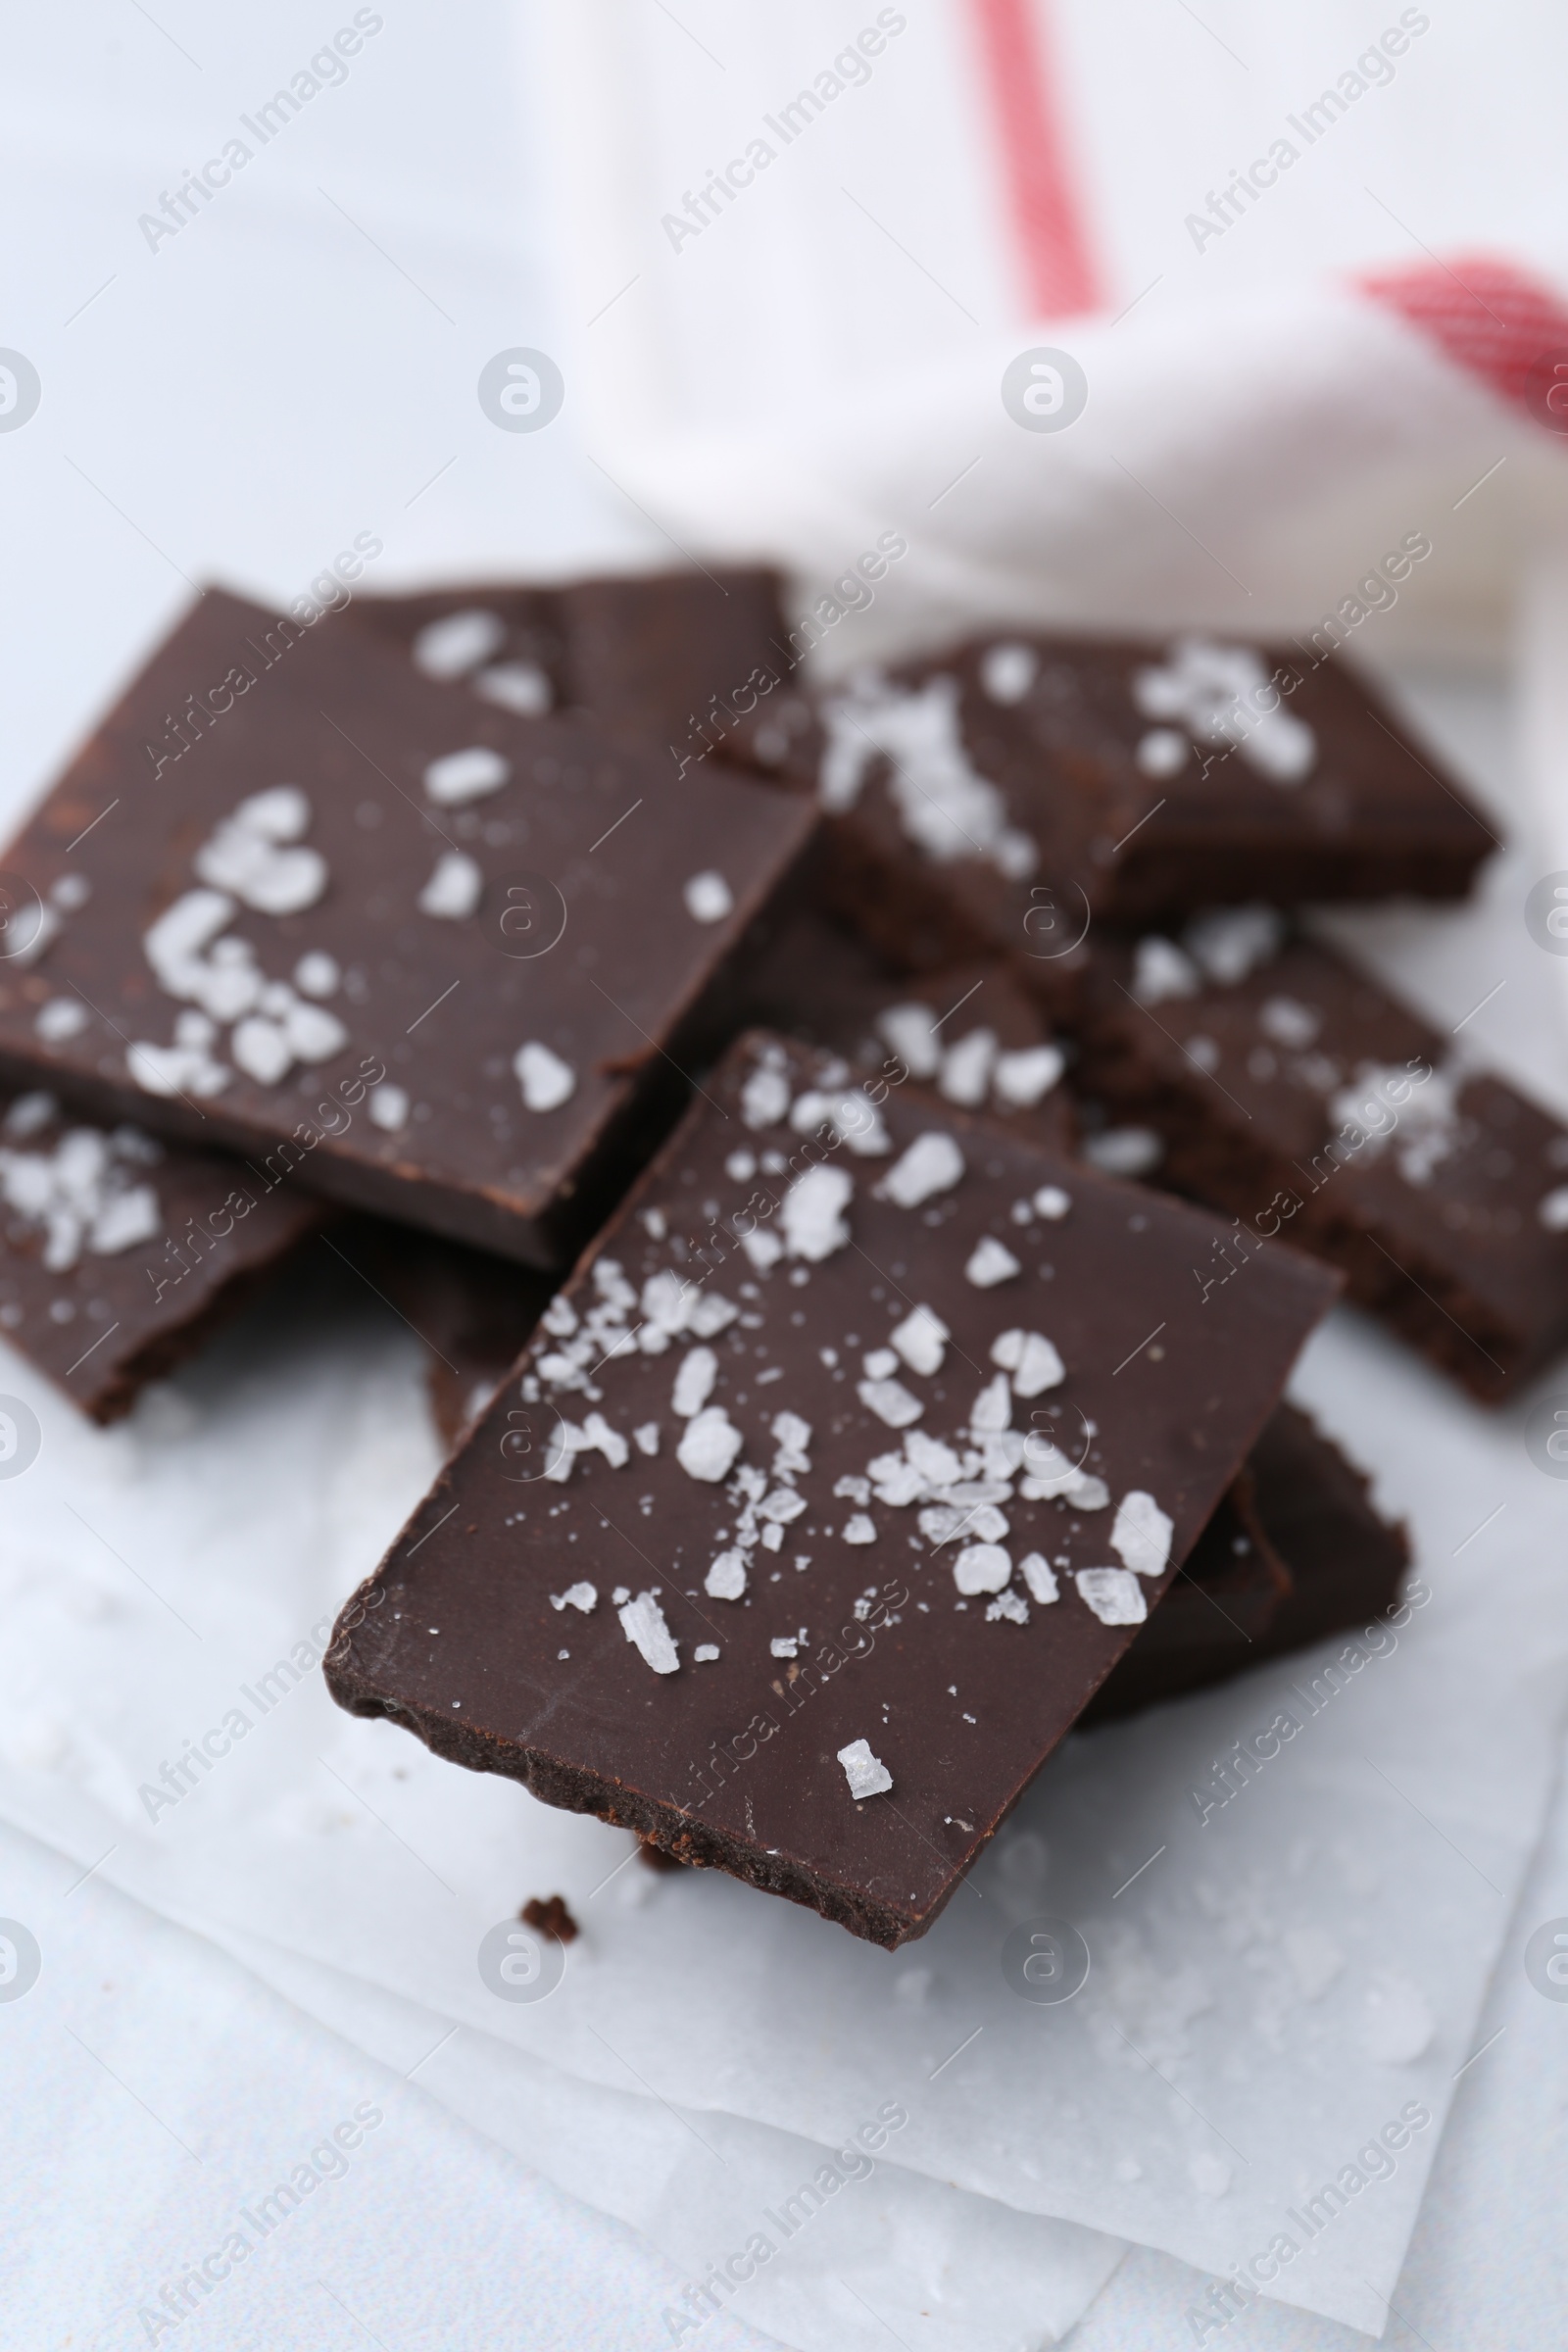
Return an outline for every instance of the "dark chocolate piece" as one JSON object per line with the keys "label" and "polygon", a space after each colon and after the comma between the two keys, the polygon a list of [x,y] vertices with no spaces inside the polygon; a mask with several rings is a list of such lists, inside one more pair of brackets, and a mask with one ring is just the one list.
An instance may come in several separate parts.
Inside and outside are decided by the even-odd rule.
{"label": "dark chocolate piece", "polygon": [[1326,947],[1287,935],[1279,918],[1258,907],[1199,918],[1177,943],[1157,937],[1099,954],[1082,1067],[1093,1091],[1163,1143],[1157,1180],[1234,1215],[1234,1234],[1191,1271],[1196,1298],[1250,1279],[1247,1263],[1274,1235],[1324,1256],[1347,1272],[1349,1294],[1486,1402],[1501,1401],[1568,1344],[1568,1131],[1501,1080],[1463,1064],[1454,1044]]}
{"label": "dark chocolate piece", "polygon": [[814,785],[819,745],[814,715],[796,676],[800,658],[782,615],[779,575],[760,566],[593,577],[555,587],[480,584],[406,597],[362,596],[351,609],[355,617],[408,649],[424,675],[466,682],[480,698],[527,715],[575,707],[667,761],[671,780],[708,760],[745,767],[807,790]]}
{"label": "dark chocolate piece", "polygon": [[91,1420],[107,1425],[128,1412],[142,1388],[192,1354],[329,1214],[318,1200],[288,1184],[270,1186],[253,1170],[216,1154],[164,1146],[137,1126],[104,1128],[69,1114],[48,1093],[32,1092],[5,1102],[0,1119],[0,1333],[35,1362]]}
{"label": "dark chocolate piece", "polygon": [[0,965],[0,1064],[14,1079],[53,1085],[104,1116],[130,1115],[181,1139],[219,1146],[336,1199],[539,1264],[557,1261],[593,1225],[680,1104],[683,1070],[721,1023],[726,965],[802,855],[815,820],[804,802],[710,765],[678,781],[585,720],[518,718],[417,675],[406,659],[340,621],[306,630],[212,591],[160,650],[3,859],[22,895]]}
{"label": "dark chocolate piece", "polygon": [[1367,1481],[1298,1408],[1283,1404],[1269,1420],[1242,1472],[1184,1564],[1163,1602],[1086,1709],[1079,1724],[1104,1720],[1201,1688],[1372,1619],[1396,1599],[1410,1557],[1404,1529],[1382,1520],[1370,1501]]}
{"label": "dark chocolate piece", "polygon": [[326,1664],[333,1695],[355,1713],[391,1716],[456,1761],[522,1780],[542,1799],[626,1825],[672,1851],[804,1903],[889,1948],[921,1932],[1118,1658],[1216,1508],[1338,1279],[1284,1250],[1200,1310],[1188,1268],[1215,1236],[1209,1217],[1103,1178],[944,1105],[846,1089],[811,1052],[754,1034],[742,1042],[546,1314],[515,1385],[509,1384],[341,1620]]}
{"label": "dark chocolate piece", "polygon": [[773,935],[744,970],[739,992],[747,1025],[766,1027],[843,1055],[862,1070],[903,1069],[923,1091],[928,1087],[947,1102],[998,1118],[1021,1138],[1055,1151],[1071,1151],[1077,1130],[1061,1078],[1068,1056],[1006,965],[996,961],[909,977],[891,976],[864,941],[808,908],[773,926]]}
{"label": "dark chocolate piece", "polygon": [[891,958],[911,968],[1003,953],[1047,1002],[1068,1005],[1080,961],[1066,953],[1093,919],[1131,923],[1231,901],[1461,896],[1495,840],[1432,752],[1420,748],[1363,681],[1337,662],[1289,650],[1183,638],[1166,645],[1019,636],[992,637],[822,698],[828,742],[822,771],[835,905]]}

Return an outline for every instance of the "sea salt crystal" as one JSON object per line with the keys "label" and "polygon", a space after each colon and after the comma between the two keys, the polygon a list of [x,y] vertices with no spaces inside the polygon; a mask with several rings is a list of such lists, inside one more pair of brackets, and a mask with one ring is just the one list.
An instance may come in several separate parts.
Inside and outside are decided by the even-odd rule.
{"label": "sea salt crystal", "polygon": [[1111,1547],[1117,1552],[1127,1569],[1141,1576],[1154,1577],[1162,1574],[1168,1561],[1173,1523],[1150,1494],[1139,1489],[1126,1492],[1118,1506],[1110,1537]]}
{"label": "sea salt crystal", "polygon": [[704,1483],[719,1483],[728,1475],[744,1444],[742,1432],[731,1424],[723,1407],[710,1405],[701,1410],[688,1423],[676,1450],[676,1458],[688,1475]]}
{"label": "sea salt crystal", "polygon": [[684,885],[683,896],[687,910],[696,921],[706,924],[721,921],[732,912],[734,904],[733,894],[725,878],[715,870],[709,869],[692,876]]}
{"label": "sea salt crystal", "polygon": [[791,1092],[786,1072],[771,1061],[763,1060],[754,1067],[744,1083],[741,1094],[742,1117],[749,1128],[755,1130],[781,1122],[790,1109]]}
{"label": "sea salt crystal", "polygon": [[1568,1232],[1568,1186],[1561,1186],[1544,1196],[1538,1205],[1538,1218],[1543,1227],[1549,1232]]}
{"label": "sea salt crystal", "polygon": [[552,1605],[558,1612],[569,1605],[585,1614],[591,1613],[597,1603],[598,1595],[596,1587],[590,1582],[580,1581],[569,1586],[564,1593],[550,1596]]}
{"label": "sea salt crystal", "polygon": [[250,797],[219,825],[191,861],[199,880],[220,891],[232,894],[255,910],[276,915],[297,912],[318,901],[326,886],[328,871],[324,858],[313,848],[294,846],[310,822],[310,802],[297,786],[283,784]]}
{"label": "sea salt crystal", "polygon": [[1258,1027],[1275,1043],[1295,1052],[1304,1052],[1313,1045],[1321,1028],[1322,1016],[1316,1009],[1303,1004],[1299,1001],[1281,995],[1267,999],[1258,1012]]}
{"label": "sea salt crystal", "polygon": [[1189,742],[1181,731],[1160,727],[1146,731],[1139,741],[1135,753],[1136,765],[1144,775],[1161,779],[1174,775],[1186,764],[1191,755]]}
{"label": "sea salt crystal", "polygon": [[1012,1397],[1005,1372],[1000,1372],[980,1393],[970,1410],[969,1422],[970,1430],[978,1435],[1005,1430],[1010,1425]]}
{"label": "sea salt crystal", "polygon": [[1219,908],[1187,924],[1183,934],[1184,945],[1210,979],[1223,986],[1235,986],[1276,955],[1285,935],[1284,919],[1275,908],[1259,905]]}
{"label": "sea salt crystal", "polygon": [[917,1207],[938,1194],[953,1189],[965,1173],[965,1163],[957,1143],[948,1133],[932,1129],[912,1141],[877,1188],[877,1196],[905,1208]]}
{"label": "sea salt crystal", "polygon": [[992,1543],[978,1543],[964,1546],[954,1562],[954,1580],[958,1592],[966,1596],[1002,1592],[1010,1579],[1012,1565],[1009,1553],[1002,1545]]}
{"label": "sea salt crystal", "polygon": [[944,1055],[938,1082],[939,1090],[945,1098],[963,1106],[975,1107],[985,1100],[999,1042],[994,1031],[980,1027],[950,1047]]}
{"label": "sea salt crystal", "polygon": [[892,1378],[898,1373],[900,1358],[893,1348],[879,1348],[871,1351],[863,1359],[862,1369],[867,1379],[876,1380]]}
{"label": "sea salt crystal", "polygon": [[705,1579],[705,1592],[714,1599],[739,1600],[744,1594],[747,1585],[747,1570],[745,1558],[741,1550],[731,1549],[719,1553],[712,1562]]}
{"label": "sea salt crystal", "polygon": [[992,1236],[984,1236],[970,1255],[964,1269],[966,1279],[976,1288],[989,1289],[1017,1276],[1021,1271],[1020,1262],[1001,1241]]}
{"label": "sea salt crystal", "polygon": [[671,1406],[676,1417],[689,1421],[708,1401],[717,1375],[717,1359],[711,1348],[700,1347],[691,1350],[680,1365],[672,1390]]}
{"label": "sea salt crystal", "polygon": [[1164,1152],[1163,1140],[1155,1130],[1140,1126],[1126,1126],[1103,1130],[1087,1138],[1082,1147],[1082,1156],[1102,1172],[1127,1179],[1142,1177],[1158,1165]]}
{"label": "sea salt crystal", "polygon": [[1039,660],[1034,648],[1015,642],[1001,642],[988,647],[981,658],[980,670],[982,687],[990,700],[1002,706],[1012,706],[1022,702],[1038,675]]}
{"label": "sea salt crystal", "polygon": [[1200,991],[1201,977],[1193,960],[1168,939],[1155,935],[1140,940],[1136,949],[1132,993],[1137,1002],[1148,1008],[1169,1000],[1193,997]]}
{"label": "sea salt crystal", "polygon": [[655,1672],[662,1675],[676,1672],[679,1663],[675,1645],[659,1603],[651,1592],[643,1592],[619,1608],[618,1617],[627,1641],[635,1645],[645,1660]]}
{"label": "sea salt crystal", "polygon": [[952,1335],[944,1321],[929,1306],[917,1305],[890,1333],[891,1347],[913,1373],[929,1376],[940,1370],[943,1364],[945,1348]]}
{"label": "sea salt crystal", "polygon": [[876,1757],[865,1740],[860,1737],[837,1751],[837,1758],[844,1770],[852,1797],[858,1802],[893,1788],[892,1777],[883,1763]]}
{"label": "sea salt crystal", "polygon": [[479,902],[482,890],[482,872],[475,859],[462,852],[453,850],[442,854],[417,899],[418,910],[431,917],[452,920],[464,919],[472,914]]}
{"label": "sea salt crystal", "polygon": [[876,1541],[876,1529],[871,1517],[862,1513],[857,1513],[850,1518],[842,1532],[842,1540],[849,1544],[858,1546],[870,1544]]}
{"label": "sea salt crystal", "polygon": [[88,1015],[83,1005],[74,998],[58,998],[49,1001],[39,1009],[34,1022],[35,1033],[44,1043],[62,1043],[80,1033],[87,1023]]}
{"label": "sea salt crystal", "polygon": [[657,1422],[650,1421],[637,1427],[633,1433],[633,1441],[638,1450],[646,1456],[656,1456],[659,1449],[659,1426]]}
{"label": "sea salt crystal", "polygon": [[1028,1107],[1037,1104],[1055,1086],[1065,1067],[1065,1057],[1060,1048],[1051,1044],[1043,1044],[1036,1047],[1003,1054],[998,1056],[992,1075],[993,1092],[998,1099],[1015,1107]]}
{"label": "sea salt crystal", "polygon": [[293,975],[294,986],[307,997],[320,999],[332,996],[340,984],[340,970],[335,957],[323,951],[308,951],[296,963]]}
{"label": "sea salt crystal", "polygon": [[910,1003],[885,1008],[876,1018],[875,1026],[883,1040],[904,1062],[910,1076],[916,1079],[927,1079],[935,1075],[941,1063],[941,1050],[934,1011],[926,1004]]}
{"label": "sea salt crystal", "polygon": [[720,1655],[720,1649],[716,1643],[699,1643],[693,1651],[694,1661],[700,1663],[716,1662]]}
{"label": "sea salt crystal", "polygon": [[847,697],[826,703],[823,712],[828,738],[818,784],[823,805],[837,813],[856,805],[867,771],[880,756],[888,764],[887,790],[906,835],[934,862],[985,858],[1010,879],[1026,879],[1039,860],[1034,841],[1007,823],[1007,804],[1001,790],[974,767],[962,738],[959,679],[946,672],[931,676],[917,690],[895,686],[873,672],[855,680]]}
{"label": "sea salt crystal", "polygon": [[229,1042],[229,1049],[236,1066],[262,1086],[274,1086],[288,1073],[294,1058],[284,1032],[279,1025],[260,1014],[252,1014],[238,1023]]}
{"label": "sea salt crystal", "polygon": [[1021,1596],[1009,1591],[1004,1591],[989,1603],[985,1611],[986,1622],[1004,1620],[1022,1625],[1029,1623],[1029,1607]]}
{"label": "sea salt crystal", "polygon": [[863,1088],[846,1091],[808,1090],[796,1099],[789,1115],[795,1132],[809,1135],[825,1124],[831,1127],[837,1139],[859,1156],[881,1156],[891,1148],[881,1113]]}
{"label": "sea salt crystal", "polygon": [[1020,1560],[1019,1569],[1031,1596],[1036,1603],[1046,1605],[1056,1601],[1059,1597],[1058,1583],[1054,1570],[1040,1552],[1030,1552]]}
{"label": "sea salt crystal", "polygon": [[407,1091],[394,1083],[383,1082],[371,1090],[368,1100],[368,1114],[372,1123],[388,1134],[400,1132],[407,1126],[411,1107]]}
{"label": "sea salt crystal", "polygon": [[448,754],[427,764],[422,778],[427,795],[441,807],[458,807],[495,792],[508,782],[512,773],[510,762],[496,751],[484,746],[470,746]]}
{"label": "sea salt crystal", "polygon": [[991,1360],[1010,1373],[1013,1394],[1022,1398],[1032,1397],[1060,1383],[1065,1378],[1065,1368],[1054,1345],[1041,1334],[1014,1329],[1000,1334],[991,1350]]}
{"label": "sea salt crystal", "polygon": [[1143,1623],[1148,1615],[1146,1598],[1138,1578],[1127,1570],[1105,1566],[1090,1568],[1076,1572],[1074,1580],[1081,1597],[1100,1621],[1107,1625],[1127,1625]]}
{"label": "sea salt crystal", "polygon": [[779,1216],[789,1255],[818,1263],[847,1244],[851,1236],[843,1214],[853,1195],[854,1181],[845,1169],[820,1164],[808,1169],[791,1185],[781,1203]]}
{"label": "sea salt crystal", "polygon": [[474,692],[483,699],[517,715],[537,717],[547,714],[554,705],[554,690],[548,672],[536,662],[514,661],[488,666],[472,682]]}
{"label": "sea salt crystal", "polygon": [[1070,1196],[1061,1188],[1054,1185],[1045,1185],[1033,1195],[1033,1205],[1041,1216],[1056,1222],[1066,1215],[1071,1205]]}
{"label": "sea salt crystal", "polygon": [[773,1637],[770,1642],[770,1653],[773,1657],[783,1659],[794,1659],[798,1653],[798,1642],[794,1637]]}
{"label": "sea salt crystal", "polygon": [[421,673],[436,680],[451,680],[475,667],[501,647],[506,637],[506,625],[496,613],[481,610],[466,610],[447,614],[426,624],[416,637],[412,650],[413,661]]}
{"label": "sea salt crystal", "polygon": [[902,1429],[921,1417],[924,1407],[898,1380],[861,1381],[858,1385],[858,1394],[861,1402],[889,1428]]}
{"label": "sea salt crystal", "polygon": [[513,1066],[519,1083],[525,1107],[534,1112],[549,1112],[561,1106],[572,1097],[576,1087],[576,1074],[572,1067],[542,1043],[531,1041],[519,1048],[514,1058]]}

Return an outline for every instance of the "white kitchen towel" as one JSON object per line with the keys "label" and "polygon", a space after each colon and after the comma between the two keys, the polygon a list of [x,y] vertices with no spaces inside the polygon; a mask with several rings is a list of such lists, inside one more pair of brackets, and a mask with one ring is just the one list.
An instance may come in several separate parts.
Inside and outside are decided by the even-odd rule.
{"label": "white kitchen towel", "polygon": [[[1306,28],[1223,9],[1180,25],[1140,0],[1110,26],[1079,0],[939,0],[906,13],[818,0],[781,20],[704,0],[679,17],[589,0],[539,27],[550,87],[552,231],[565,287],[571,395],[601,472],[676,546],[704,557],[771,554],[796,569],[801,620],[843,579],[851,628],[823,609],[819,660],[837,665],[990,619],[1308,630],[1332,612],[1398,609],[1394,635],[1500,640],[1520,560],[1568,518],[1568,473],[1546,405],[1553,355],[1568,354],[1568,250],[1550,228],[1558,162],[1499,152],[1486,187],[1456,204],[1439,124],[1466,78],[1485,91],[1494,69],[1483,32],[1406,9],[1377,27],[1333,5]],[[887,532],[908,545],[871,593],[851,568]],[[1395,598],[1378,569],[1413,534],[1431,544]]]}

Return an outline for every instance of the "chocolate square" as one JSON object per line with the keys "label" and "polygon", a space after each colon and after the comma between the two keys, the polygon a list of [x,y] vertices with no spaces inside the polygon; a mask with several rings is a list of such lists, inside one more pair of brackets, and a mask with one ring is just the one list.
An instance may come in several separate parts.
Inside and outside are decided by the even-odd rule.
{"label": "chocolate square", "polygon": [[304,627],[212,591],[160,649],[9,851],[10,915],[0,942],[0,1066],[14,1081],[49,1085],[106,1116],[132,1116],[185,1141],[220,1146],[333,1198],[541,1264],[558,1260],[592,1224],[679,1104],[683,1077],[748,926],[791,874],[815,821],[801,801],[710,766],[679,780],[583,718],[523,719],[418,675],[405,658],[338,618]]}
{"label": "chocolate square", "polygon": [[840,1086],[811,1052],[754,1033],[741,1042],[546,1314],[515,1385],[508,1385],[340,1621],[326,1669],[340,1704],[402,1722],[445,1756],[521,1780],[542,1799],[631,1827],[684,1859],[725,1869],[891,1948],[921,1933],[1121,1654],[1212,1515],[1338,1282],[1311,1261],[1281,1250],[1203,1309],[1189,1271],[1215,1239],[1212,1219],[1037,1150],[946,1105]]}
{"label": "chocolate square", "polygon": [[1349,1294],[1486,1402],[1502,1401],[1568,1344],[1568,1132],[1538,1105],[1465,1059],[1462,1050],[1330,949],[1297,935],[1265,907],[1200,917],[1174,941],[1158,936],[1099,951],[1082,1060],[1085,1085],[1163,1141],[1158,1180],[1232,1214],[1233,1232],[1193,1274],[1202,1296],[1251,1278],[1246,1268],[1274,1236],[1320,1253],[1347,1273]]}
{"label": "chocolate square", "polygon": [[1072,952],[1093,920],[1137,923],[1221,902],[1461,896],[1495,840],[1434,752],[1417,744],[1374,691],[1343,664],[1287,648],[1186,638],[1166,644],[999,634],[821,698],[827,744],[821,771],[837,905],[891,958],[912,968],[988,954],[1014,956],[1022,977],[1050,1002],[1069,1004],[1082,961]]}

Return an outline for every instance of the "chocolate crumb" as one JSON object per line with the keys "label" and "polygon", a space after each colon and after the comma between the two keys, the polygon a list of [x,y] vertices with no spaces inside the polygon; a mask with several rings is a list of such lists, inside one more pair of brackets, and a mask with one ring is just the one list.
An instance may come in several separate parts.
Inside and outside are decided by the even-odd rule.
{"label": "chocolate crumb", "polygon": [[579,1929],[563,1896],[554,1894],[547,1898],[529,1898],[520,1911],[519,1917],[523,1924],[552,1937],[563,1945],[569,1944],[579,1935]]}

